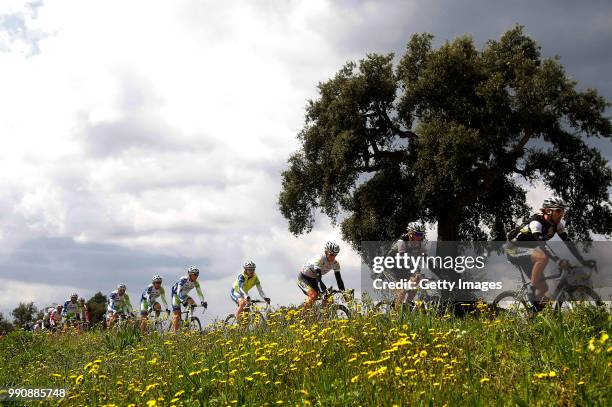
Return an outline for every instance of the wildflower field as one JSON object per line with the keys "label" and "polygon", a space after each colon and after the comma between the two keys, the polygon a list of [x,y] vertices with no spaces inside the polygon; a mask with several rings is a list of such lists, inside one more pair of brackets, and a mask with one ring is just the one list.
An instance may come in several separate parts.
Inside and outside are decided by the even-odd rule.
{"label": "wildflower field", "polygon": [[[115,405],[122,406],[189,405],[233,406],[240,405],[369,405],[373,406],[444,405],[609,405],[612,392],[612,364],[611,315],[605,311],[582,309],[563,314],[544,312],[531,320],[516,320],[483,312],[459,318],[454,316],[409,314],[402,317],[370,314],[347,320],[312,322],[302,318],[300,311],[288,309],[272,314],[267,328],[248,332],[240,328],[211,328],[202,334],[193,333],[140,335],[137,328],[111,332],[97,331],[56,335],[15,332],[0,340],[0,387],[67,388],[66,399],[40,402],[63,405]],[[29,405],[39,402],[16,402]]]}

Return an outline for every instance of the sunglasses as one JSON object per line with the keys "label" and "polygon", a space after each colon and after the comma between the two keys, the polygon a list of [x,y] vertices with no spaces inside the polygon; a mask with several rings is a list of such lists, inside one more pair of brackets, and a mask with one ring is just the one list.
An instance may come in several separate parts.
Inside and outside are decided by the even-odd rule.
{"label": "sunglasses", "polygon": [[418,237],[421,238],[425,236],[425,232],[415,231],[416,232],[412,232],[412,234],[414,237]]}

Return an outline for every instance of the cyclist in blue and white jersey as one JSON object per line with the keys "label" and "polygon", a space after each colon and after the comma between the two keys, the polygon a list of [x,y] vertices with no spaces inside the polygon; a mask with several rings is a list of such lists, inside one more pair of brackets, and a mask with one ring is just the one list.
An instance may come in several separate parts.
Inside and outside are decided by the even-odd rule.
{"label": "cyclist in blue and white jersey", "polygon": [[190,305],[195,305],[195,301],[188,294],[194,287],[200,299],[201,305],[205,308],[207,307],[199,282],[197,281],[199,274],[199,269],[193,266],[187,270],[187,276],[183,276],[173,284],[171,292],[173,314],[172,327],[175,334],[178,330],[181,311],[181,305],[185,306]]}
{"label": "cyclist in blue and white jersey", "polygon": [[108,328],[111,329],[115,320],[119,314],[128,314],[132,312],[132,307],[129,296],[126,292],[126,284],[119,284],[115,290],[109,294],[107,302],[108,305],[107,310],[107,318]]}
{"label": "cyclist in blue and white jersey", "polygon": [[152,276],[152,283],[143,291],[140,304],[141,326],[141,331],[144,332],[146,325],[146,318],[150,312],[155,312],[156,316],[159,316],[161,309],[162,311],[161,304],[157,301],[160,297],[165,307],[166,312],[169,312],[168,305],[165,295],[165,291],[162,285],[162,277],[158,275]]}
{"label": "cyclist in blue and white jersey", "polygon": [[78,317],[77,315],[79,311],[78,297],[78,293],[72,293],[69,299],[65,301],[62,310],[62,315],[64,319],[64,331],[67,329],[68,325],[73,324],[77,321]]}

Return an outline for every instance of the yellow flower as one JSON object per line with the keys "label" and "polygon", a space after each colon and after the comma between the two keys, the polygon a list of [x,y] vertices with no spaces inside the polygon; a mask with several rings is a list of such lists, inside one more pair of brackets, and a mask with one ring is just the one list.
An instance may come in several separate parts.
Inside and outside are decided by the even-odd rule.
{"label": "yellow flower", "polygon": [[251,377],[246,377],[245,380],[250,381],[252,381],[255,380]]}
{"label": "yellow flower", "polygon": [[271,359],[268,359],[266,356],[262,356],[258,358],[257,357],[256,361],[267,361]]}
{"label": "yellow flower", "polygon": [[600,339],[600,343],[602,344],[606,342],[609,338],[609,335],[607,333],[603,332],[602,333]]}
{"label": "yellow flower", "polygon": [[358,381],[359,377],[359,375],[357,375],[351,378],[351,383],[354,383]]}
{"label": "yellow flower", "polygon": [[54,374],[51,374],[51,376],[56,377],[62,377],[62,375],[56,373],[52,373]]}
{"label": "yellow flower", "polygon": [[322,365],[323,363],[324,362],[320,361],[317,363],[317,367]]}
{"label": "yellow flower", "polygon": [[594,351],[595,350],[594,341],[595,343],[595,338],[591,338],[589,341],[588,348],[590,351]]}
{"label": "yellow flower", "polygon": [[423,358],[427,356],[427,351],[423,350],[419,353],[419,355],[422,359]]}
{"label": "yellow flower", "polygon": [[490,379],[485,377],[485,378],[480,379],[480,382],[481,384],[486,382],[490,381]]}
{"label": "yellow flower", "polygon": [[83,375],[79,375],[77,378],[76,376],[75,383],[78,385],[82,383],[83,379]]}
{"label": "yellow flower", "polygon": [[549,377],[554,377],[556,376],[556,372],[554,371],[550,371],[548,374]]}
{"label": "yellow flower", "polygon": [[148,407],[152,407],[157,405],[157,401],[154,399],[150,399],[152,400],[147,401],[147,405]]}
{"label": "yellow flower", "polygon": [[154,358],[147,362],[147,363],[151,364],[155,365],[153,364],[157,364],[157,358]]}

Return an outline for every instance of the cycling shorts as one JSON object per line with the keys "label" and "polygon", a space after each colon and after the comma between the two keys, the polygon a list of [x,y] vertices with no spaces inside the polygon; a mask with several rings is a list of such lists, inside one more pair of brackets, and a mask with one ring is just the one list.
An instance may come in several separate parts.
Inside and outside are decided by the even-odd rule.
{"label": "cycling shorts", "polygon": [[[172,310],[175,311],[181,311],[181,308],[182,302],[179,297],[177,293],[173,291],[172,294]],[[189,296],[187,296],[187,301],[191,299],[193,302],[193,299]]]}
{"label": "cycling shorts", "polygon": [[299,271],[297,281],[298,286],[306,296],[309,290],[314,290],[317,294],[321,294],[320,293],[319,285],[316,278],[313,278],[305,275]]}
{"label": "cycling shorts", "polygon": [[150,308],[154,309],[156,304],[159,304],[161,310],[161,305],[158,301],[153,301],[150,305],[146,299],[142,299],[141,302],[140,310],[140,314],[144,316],[148,314],[149,312],[149,308]]}

